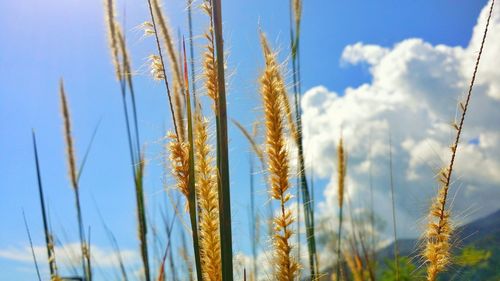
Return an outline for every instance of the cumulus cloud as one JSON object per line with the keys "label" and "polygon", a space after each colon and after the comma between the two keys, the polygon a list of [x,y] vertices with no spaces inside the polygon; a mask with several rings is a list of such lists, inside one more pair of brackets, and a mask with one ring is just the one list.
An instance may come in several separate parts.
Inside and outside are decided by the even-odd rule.
{"label": "cumulus cloud", "polygon": [[[436,172],[449,161],[450,153],[449,147],[455,132],[450,126],[457,116],[457,105],[467,91],[485,24],[488,10],[485,6],[479,17],[470,41],[466,47],[441,45],[433,45],[421,39],[413,38],[402,41],[389,48],[370,44],[358,43],[345,47],[340,61],[347,64],[361,64],[368,67],[372,77],[371,82],[355,87],[346,88],[342,93],[335,93],[322,86],[312,88],[306,92],[302,102],[306,155],[311,157],[308,162],[314,161],[314,172],[320,177],[331,180],[324,190],[325,200],[319,204],[322,212],[329,215],[336,210],[336,153],[335,148],[342,132],[349,155],[349,195],[356,209],[366,209],[370,195],[369,182],[370,158],[373,163],[373,175],[375,210],[379,216],[390,222],[391,213],[390,204],[388,159],[389,151],[389,133],[392,137],[393,170],[395,182],[398,223],[402,237],[414,237],[421,231],[415,224],[425,216],[430,197],[437,191]],[[453,205],[454,210],[466,212],[469,220],[496,210],[500,196],[500,149],[498,145],[500,138],[500,69],[496,64],[500,53],[500,10],[495,8],[478,74],[457,157],[453,192],[458,192]]]}

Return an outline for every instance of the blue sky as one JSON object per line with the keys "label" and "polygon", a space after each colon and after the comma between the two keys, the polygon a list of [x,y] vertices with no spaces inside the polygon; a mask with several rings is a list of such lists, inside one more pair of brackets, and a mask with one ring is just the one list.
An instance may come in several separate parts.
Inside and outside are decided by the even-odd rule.
{"label": "blue sky", "polygon": [[[67,174],[57,88],[59,78],[64,77],[73,121],[77,158],[81,160],[95,125],[102,120],[86,167],[81,180],[82,197],[85,223],[92,225],[92,241],[103,248],[110,248],[96,210],[97,205],[110,228],[114,230],[121,248],[136,249],[135,209],[127,146],[118,85],[115,79],[108,48],[101,1],[41,1],[29,0],[21,4],[15,1],[0,1],[0,127],[3,136],[0,140],[0,179],[0,249],[20,249],[28,245],[21,214],[25,209],[35,245],[43,245],[43,239],[30,134],[33,127],[37,133],[44,185],[54,231],[66,242],[76,242],[73,197]],[[372,76],[369,65],[351,66],[340,61],[345,47],[360,42],[388,48],[408,38],[421,38],[429,44],[467,47],[479,14],[487,1],[388,1],[304,1],[301,47],[303,91],[321,84],[332,92],[343,93],[344,89],[371,82]],[[258,25],[267,33],[272,45],[281,51],[280,58],[285,61],[288,56],[288,1],[227,1],[223,2],[224,32],[228,56],[229,90],[228,104],[229,116],[248,125],[258,118],[259,99],[257,81],[263,63],[258,38]],[[146,1],[127,1],[125,8],[127,37],[137,75],[135,79],[138,100],[139,122],[148,160],[146,190],[151,216],[155,214],[153,206],[164,199],[162,192],[162,129],[170,126],[169,114],[162,84],[153,81],[148,75],[146,57],[155,51],[152,38],[141,39],[141,33],[133,28],[148,19]],[[230,127],[230,137],[233,227],[235,250],[249,253],[247,207],[249,203],[248,170],[248,145],[236,128]],[[31,263],[0,257],[0,280],[35,280],[34,270]],[[165,6],[172,27],[186,35],[184,1],[166,1]],[[206,24],[205,16],[195,11],[195,34],[200,34]],[[323,189],[328,183],[328,177],[316,182],[316,201],[324,200]],[[124,15],[124,0],[118,3],[120,20]],[[200,36],[194,40],[197,51],[204,45]],[[259,205],[264,203],[264,189],[259,186]],[[68,237],[62,238],[64,230]]]}

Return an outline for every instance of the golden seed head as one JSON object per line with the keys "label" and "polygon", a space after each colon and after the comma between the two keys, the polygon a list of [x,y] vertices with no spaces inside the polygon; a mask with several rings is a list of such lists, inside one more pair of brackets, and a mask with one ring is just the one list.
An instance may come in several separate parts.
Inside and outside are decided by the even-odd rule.
{"label": "golden seed head", "polygon": [[338,165],[338,200],[339,208],[342,208],[343,204],[345,186],[346,168],[346,157],[344,149],[343,140],[341,136],[337,149]]}
{"label": "golden seed head", "polygon": [[144,37],[147,37],[155,35],[154,27],[152,23],[150,21],[146,21],[139,25],[139,28],[143,30],[144,33],[143,34]]}
{"label": "golden seed head", "polygon": [[275,216],[273,220],[274,230],[273,240],[275,264],[275,279],[281,281],[294,280],[298,271],[299,266],[291,252],[293,247],[291,240],[293,233],[291,229],[291,225],[294,221],[291,210],[284,205],[291,199],[291,195],[287,192],[290,186],[289,181],[289,173],[288,152],[285,137],[284,119],[286,114],[283,102],[282,93],[285,92],[285,87],[279,66],[276,60],[276,56],[271,51],[264,35],[261,33],[261,40],[264,53],[265,63],[265,69],[260,79],[261,87],[261,95],[263,100],[266,132],[266,144],[268,175],[271,197],[280,202],[281,212]]}
{"label": "golden seed head", "polygon": [[148,59],[150,63],[150,72],[152,76],[155,80],[161,80],[165,79],[165,77],[163,67],[163,63],[162,65],[160,56],[156,55],[150,55]]}
{"label": "golden seed head", "polygon": [[172,174],[175,178],[177,182],[176,185],[179,191],[188,198],[190,193],[189,192],[189,143],[185,142],[179,141],[175,134],[169,132],[168,136],[170,139],[168,146],[170,153],[170,160],[172,168]]}
{"label": "golden seed head", "polygon": [[209,144],[208,129],[208,122],[201,114],[201,110],[197,110],[195,116],[195,139],[194,141],[196,162],[195,160],[196,179],[196,189],[198,197],[199,215],[200,252],[201,256],[203,280],[218,281],[222,280],[221,271],[220,236],[219,229],[219,214],[217,176],[217,170],[214,164],[213,149]]}
{"label": "golden seed head", "polygon": [[63,117],[64,129],[64,133],[66,144],[66,151],[68,164],[68,168],[71,182],[73,188],[76,189],[78,188],[77,177],[77,172],[75,156],[73,143],[74,143],[73,136],[72,138],[71,119],[69,109],[65,92],[64,87],[63,81],[61,78],[60,85],[60,90],[61,110]]}

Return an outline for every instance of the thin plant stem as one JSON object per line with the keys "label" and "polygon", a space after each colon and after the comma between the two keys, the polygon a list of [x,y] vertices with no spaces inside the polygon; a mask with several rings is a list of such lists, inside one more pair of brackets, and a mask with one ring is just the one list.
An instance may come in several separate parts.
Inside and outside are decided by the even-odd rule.
{"label": "thin plant stem", "polygon": [[193,97],[193,104],[197,105],[196,87],[195,66],[194,55],[193,34],[192,10],[192,8],[193,0],[187,0],[188,21],[189,37],[189,45],[191,73],[191,85]]}
{"label": "thin plant stem", "polygon": [[293,27],[293,23],[292,0],[290,2],[290,44],[292,55],[292,71],[294,96],[295,112],[297,132],[296,141],[298,152],[298,163],[300,182],[300,189],[301,189],[305,223],[306,227],[306,236],[308,248],[311,279],[315,280],[317,277],[319,265],[316,250],[316,246],[314,224],[314,214],[311,207],[311,201],[305,172],[304,153],[302,133],[302,127],[300,101],[300,70],[298,66],[299,59],[300,19],[296,20],[295,29],[295,33]]}
{"label": "thin plant stem", "polygon": [[394,246],[394,255],[396,274],[396,281],[399,281],[400,274],[399,263],[399,254],[398,245],[397,230],[396,217],[395,200],[394,187],[393,174],[392,151],[392,138],[390,132],[389,133],[389,159],[390,181],[391,198],[392,208],[392,220],[393,224]]}
{"label": "thin plant stem", "polygon": [[26,218],[24,211],[23,209],[22,216],[23,214],[23,219],[29,242],[34,263],[37,275],[39,281],[41,281],[41,278],[37,260],[36,258],[32,240],[30,231]]}
{"label": "thin plant stem", "polygon": [[221,0],[213,0],[212,9],[216,50],[218,98],[216,101],[217,135],[217,166],[219,174],[218,180],[219,198],[219,212],[221,249],[222,273],[222,281],[229,281],[233,280],[232,234],[231,223],[230,183],[229,174],[228,134],[225,83],[224,56],[224,52],[222,26],[222,15]]}
{"label": "thin plant stem", "polygon": [[175,115],[172,102],[172,98],[166,73],[164,61],[160,42],[157,30],[157,27],[152,7],[151,1],[156,1],[154,0],[148,0],[148,4],[150,15],[152,21],[155,37],[158,52],[162,66],[162,70],[163,76],[168,98],[169,106],[171,112],[172,118],[172,120],[174,127],[175,134],[179,142],[179,132],[177,127],[177,123],[175,119]]}
{"label": "thin plant stem", "polygon": [[188,74],[186,56],[185,43],[183,39],[184,69],[184,81],[186,86],[185,91],[187,107],[188,130],[189,150],[189,193],[188,200],[193,242],[193,248],[194,250],[197,279],[198,281],[202,281],[202,273],[199,240],[197,217],[197,211],[195,174],[194,153],[193,124],[192,118],[191,103],[188,82]]}
{"label": "thin plant stem", "polygon": [[45,237],[49,267],[50,274],[51,278],[57,278],[57,267],[55,255],[53,239],[51,234],[49,230],[49,226],[48,222],[43,189],[38,153],[35,133],[36,132],[32,131],[32,138],[36,168],[37,176],[38,189],[42,216],[43,225]]}

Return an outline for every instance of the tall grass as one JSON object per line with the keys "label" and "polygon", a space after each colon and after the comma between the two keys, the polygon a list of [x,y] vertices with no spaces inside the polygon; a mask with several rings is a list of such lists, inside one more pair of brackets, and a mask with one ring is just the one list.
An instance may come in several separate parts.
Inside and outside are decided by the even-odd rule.
{"label": "tall grass", "polygon": [[285,86],[279,69],[279,65],[276,61],[275,54],[271,52],[270,48],[264,35],[261,33],[261,39],[265,60],[265,70],[260,79],[261,85],[261,94],[263,102],[266,132],[266,139],[267,165],[270,193],[273,199],[278,200],[280,212],[274,218],[274,234],[273,239],[274,249],[275,279],[281,281],[294,280],[299,269],[299,265],[292,255],[292,250],[293,246],[291,238],[293,233],[292,226],[294,219],[291,211],[286,205],[292,197],[288,190],[290,189],[289,176],[289,164],[288,153],[285,141],[285,133],[284,120],[286,113],[283,102],[280,96],[285,95]]}
{"label": "tall grass", "polygon": [[195,125],[196,141],[195,139],[196,157],[197,191],[199,195],[198,205],[199,209],[200,233],[200,250],[203,272],[203,280],[222,280],[221,271],[221,266],[219,224],[217,187],[217,176],[213,161],[212,149],[209,144],[208,135],[208,121],[201,116],[201,109],[196,112]]}
{"label": "tall grass", "polygon": [[[132,76],[132,70],[131,63],[126,44],[126,40],[121,27],[116,20],[115,3],[113,0],[105,0],[106,20],[108,31],[108,39],[115,71],[116,77],[119,81],[125,122],[126,126],[129,152],[131,160],[131,165],[134,182],[137,214],[139,243],[141,257],[143,265],[145,280],[147,281],[151,280],[150,272],[148,248],[146,210],[144,195],[143,181],[144,161],[140,146],[139,130],[137,112]],[[127,103],[127,85],[130,92],[130,96],[132,107],[132,116],[133,124],[130,119],[129,109]],[[135,132],[135,144],[132,136],[133,132]]]}
{"label": "tall grass", "polygon": [[495,1],[492,0],[489,11],[478,55],[475,64],[474,69],[468,91],[464,102],[459,102],[459,108],[461,112],[459,123],[453,123],[453,127],[456,131],[455,139],[450,147],[451,151],[451,157],[448,166],[442,169],[438,176],[439,177],[440,189],[430,208],[427,230],[425,234],[425,247],[422,254],[427,264],[427,280],[432,281],[437,280],[438,274],[446,269],[451,262],[450,243],[450,238],[453,231],[453,227],[450,221],[451,212],[447,207],[447,203],[452,174],[457,153],[457,150],[462,132],[466,114],[468,109],[479,65],[485,42],[492,13]]}
{"label": "tall grass", "polygon": [[314,213],[309,189],[307,183],[304,154],[302,131],[302,120],[300,103],[301,95],[300,59],[300,31],[302,16],[302,0],[290,0],[290,45],[292,61],[292,70],[295,113],[295,125],[296,129],[291,130],[296,132],[295,137],[295,141],[297,146],[298,158],[298,166],[300,186],[302,197],[304,216],[306,231],[306,237],[308,249],[310,273],[311,279],[314,280],[318,278],[319,268],[318,256],[316,250],[316,243],[314,221]]}
{"label": "tall grass", "polygon": [[[190,70],[184,40],[180,41],[178,50],[160,0],[147,0],[151,22],[145,24],[150,35],[154,35],[156,50],[150,57],[152,77],[164,82],[174,131],[168,134],[168,154],[176,188],[185,199],[192,240],[192,258],[182,231],[181,255],[188,271],[185,277],[190,280],[233,281],[233,269],[232,231],[225,66],[221,0],[202,0],[201,9],[207,16],[208,25],[203,35],[205,43],[199,64],[202,68],[203,90],[209,99],[215,121],[215,131],[210,128],[210,115],[205,116],[202,106],[202,96],[196,96],[192,17],[193,0],[187,0],[188,26],[190,50]],[[266,175],[266,188],[277,209],[275,214],[270,202],[270,225],[268,229],[272,243],[273,280],[286,281],[301,280],[300,226],[301,210],[297,203],[297,218],[289,207],[293,197],[291,193],[290,145],[297,146],[297,201],[302,203],[308,252],[309,273],[308,280],[319,280],[320,275],[315,236],[313,174],[309,185],[307,180],[302,130],[300,52],[300,31],[302,16],[302,0],[290,0],[290,42],[293,82],[293,104],[291,103],[276,52],[271,48],[264,34],[260,34],[265,65],[259,81],[265,123],[264,148],[258,143],[256,134],[251,134],[238,122],[234,122],[248,140]],[[136,97],[134,89],[132,65],[125,34],[117,19],[114,0],[104,0],[110,52],[116,78],[119,82],[135,191],[140,255],[144,272],[140,279],[164,281],[168,279],[167,257],[173,281],[178,279],[173,257],[172,230],[176,217],[171,220],[163,217],[167,241],[163,244],[157,228],[147,224],[144,184],[145,158],[141,148]],[[355,217],[350,196],[346,196],[347,153],[341,135],[337,148],[337,161],[338,237],[331,240],[337,257],[332,276],[336,280],[375,280],[375,222],[372,174],[371,143],[369,152],[370,208],[369,226],[371,238],[369,243],[366,227]],[[457,134],[451,148],[450,164],[440,172],[440,191],[431,205],[423,255],[427,264],[427,281],[435,281],[451,262],[451,248],[450,237],[453,233],[448,198],[455,158],[487,33],[494,2],[492,1],[477,60],[465,101],[459,103],[461,113],[459,122],[453,124]],[[83,279],[91,281],[93,276],[90,247],[90,228],[85,234],[80,197],[79,179],[88,154],[88,149],[78,170],[69,107],[62,79],[59,89],[69,176],[75,199]],[[33,143],[39,194],[51,280],[60,281],[55,257],[54,242],[48,223],[35,135],[33,131]],[[250,156],[250,232],[252,248],[252,266],[249,280],[256,280],[259,274],[258,255],[259,224],[255,202],[254,163]],[[392,140],[389,135],[389,160],[396,280],[400,280],[399,255],[392,163]],[[350,213],[351,232],[344,230],[344,206],[347,202]],[[122,257],[118,254],[121,278],[125,280],[129,279]],[[149,255],[148,232],[151,227],[154,236],[153,255]],[[115,250],[119,252],[118,242],[109,229],[105,227]],[[165,64],[166,59],[171,76],[172,93]],[[243,268],[243,279],[247,280],[247,267]],[[215,146],[209,139],[215,133]],[[38,265],[33,251],[34,262],[38,273]],[[31,235],[25,222],[31,244]],[[346,264],[351,273],[344,269]]]}
{"label": "tall grass", "polygon": [[171,95],[169,84],[166,73],[164,60],[163,58],[163,54],[160,42],[160,38],[158,34],[158,30],[156,22],[155,9],[157,8],[157,4],[155,0],[148,0],[148,5],[154,33],[155,37],[156,46],[157,48],[158,54],[155,65],[156,65],[156,73],[160,75],[156,77],[164,81],[166,91],[168,99],[169,108],[171,113],[172,121],[176,138],[179,138],[179,130],[177,125],[176,116],[174,110],[172,94]]}
{"label": "tall grass", "polygon": [[41,210],[43,226],[45,238],[45,242],[47,253],[49,269],[51,280],[58,280],[58,270],[57,266],[54,246],[54,242],[52,234],[49,229],[47,212],[46,209],[45,200],[42,182],[41,175],[41,171],[39,159],[36,138],[35,133],[36,132],[32,131],[32,138],[34,154],[34,158],[36,167],[37,179],[39,198]]}
{"label": "tall grass", "polygon": [[339,213],[338,220],[338,232],[337,255],[337,263],[336,280],[341,280],[341,275],[342,253],[342,231],[343,213],[344,201],[345,181],[347,165],[347,157],[344,148],[343,139],[341,136],[337,149],[337,172],[338,176],[337,193]]}
{"label": "tall grass", "polygon": [[197,213],[197,209],[198,205],[197,201],[196,180],[195,174],[196,174],[195,168],[194,145],[195,147],[194,139],[193,116],[191,108],[191,100],[188,82],[188,74],[186,58],[185,44],[183,40],[184,66],[184,81],[186,86],[185,90],[187,109],[187,127],[189,146],[189,167],[188,186],[190,191],[188,196],[189,210],[193,239],[193,246],[195,257],[197,276],[198,280],[202,280],[201,252],[200,253]]}
{"label": "tall grass", "polygon": [[70,181],[75,197],[75,204],[77,215],[78,229],[80,241],[81,251],[82,273],[85,280],[92,281],[92,272],[90,267],[87,266],[90,264],[90,255],[88,246],[86,242],[81,208],[80,193],[77,177],[77,171],[76,160],[73,141],[71,121],[70,115],[62,78],[59,85],[60,100],[61,102],[61,109],[64,127],[64,136],[66,143],[66,152]]}

